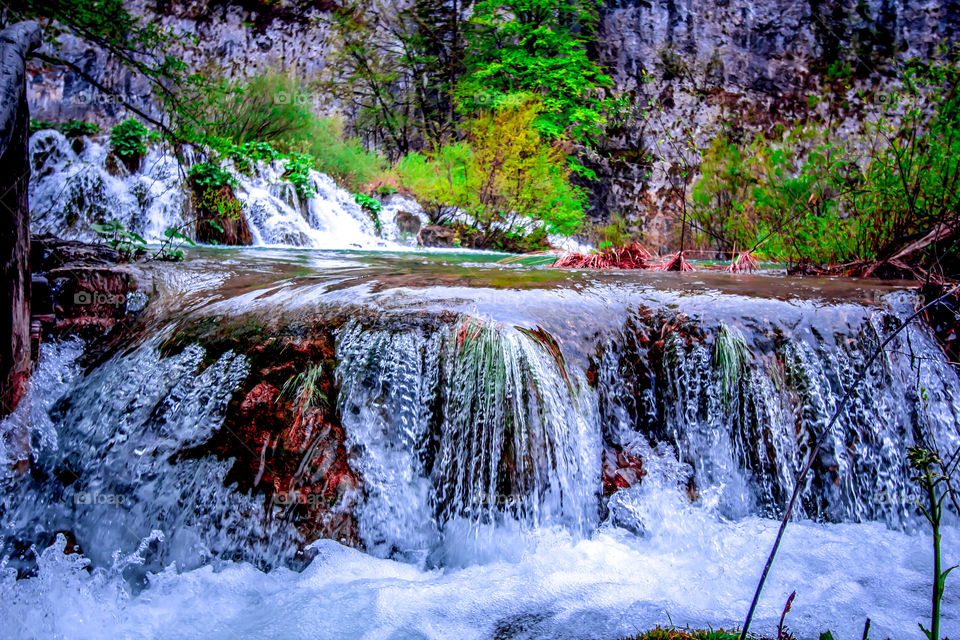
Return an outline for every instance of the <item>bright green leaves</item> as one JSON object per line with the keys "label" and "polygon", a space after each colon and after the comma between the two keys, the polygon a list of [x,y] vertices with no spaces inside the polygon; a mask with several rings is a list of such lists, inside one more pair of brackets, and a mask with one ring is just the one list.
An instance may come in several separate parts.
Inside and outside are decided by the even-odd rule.
{"label": "bright green leaves", "polygon": [[467,32],[466,74],[460,83],[457,92],[462,107],[469,111],[503,105],[519,94],[535,95],[540,99],[543,107],[534,124],[537,131],[551,139],[567,138],[588,144],[603,132],[606,121],[604,112],[609,103],[603,98],[603,89],[612,85],[612,81],[588,55],[587,45],[592,41],[598,3],[594,0],[512,0],[508,2],[487,0],[476,3]]}
{"label": "bright green leaves", "polygon": [[146,153],[146,146],[145,139],[150,131],[137,120],[130,118],[116,125],[111,129],[110,142],[115,154],[123,160],[128,161],[138,158]]}

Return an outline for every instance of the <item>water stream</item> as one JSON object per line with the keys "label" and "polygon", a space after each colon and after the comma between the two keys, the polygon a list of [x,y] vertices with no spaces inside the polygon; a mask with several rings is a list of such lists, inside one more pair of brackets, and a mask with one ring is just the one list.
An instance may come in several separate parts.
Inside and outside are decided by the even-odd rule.
{"label": "water stream", "polygon": [[[0,589],[3,637],[590,638],[614,640],[660,624],[734,626],[741,622],[795,476],[811,444],[875,347],[915,305],[914,293],[897,283],[786,278],[761,275],[587,272],[498,264],[488,255],[205,248],[194,250],[184,264],[129,267],[150,284],[150,301],[130,339],[102,357],[90,358],[78,341],[45,344],[29,398],[1,427],[5,462],[29,452],[29,470],[4,470],[0,530],[4,560]],[[787,623],[798,638],[816,638],[829,627],[838,639],[858,636],[866,617],[873,619],[872,637],[921,638],[916,623],[929,614],[930,533],[917,511],[904,453],[910,443],[935,441],[945,450],[960,446],[960,381],[924,324],[904,332],[870,371],[827,438],[761,602],[754,630],[771,635],[788,593],[798,591]],[[304,343],[319,330],[330,336],[336,395],[326,399],[342,425],[351,467],[363,482],[354,512],[360,549],[320,539],[304,550],[298,532],[231,475],[232,460],[202,450],[224,428],[238,391],[264,375],[245,341]],[[960,588],[947,580],[943,634],[960,636]],[[952,514],[943,536],[945,567],[960,561],[960,525]],[[197,330],[257,327],[225,347]],[[171,350],[171,339],[198,335]]]}

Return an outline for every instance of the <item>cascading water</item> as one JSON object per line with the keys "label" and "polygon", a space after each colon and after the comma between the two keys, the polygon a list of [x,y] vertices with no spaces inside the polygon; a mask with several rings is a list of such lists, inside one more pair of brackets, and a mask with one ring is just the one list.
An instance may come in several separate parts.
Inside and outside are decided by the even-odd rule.
{"label": "cascading water", "polygon": [[[0,610],[19,636],[218,637],[621,638],[657,624],[739,625],[799,466],[842,395],[854,383],[870,353],[916,302],[911,294],[857,289],[830,294],[838,285],[707,275],[596,275],[494,266],[423,263],[423,257],[342,257],[264,267],[272,258],[249,262],[248,290],[231,288],[230,278],[194,278],[189,272],[154,305],[170,316],[160,333],[82,370],[76,342],[46,347],[28,404],[3,424],[7,460],[22,459],[23,435],[29,429],[30,472],[5,471],[2,522],[6,563],[0,583]],[[799,593],[786,622],[799,639],[813,638],[829,627],[837,637],[860,633],[868,615],[876,637],[920,637],[915,624],[927,615],[931,566],[929,532],[916,510],[903,452],[911,443],[936,441],[943,451],[960,445],[960,381],[923,325],[917,324],[897,338],[860,384],[824,446],[760,603],[755,630],[772,634],[787,594]],[[275,353],[263,366],[280,368],[319,328],[333,335],[336,396],[327,398],[345,433],[348,462],[363,482],[354,516],[363,551],[322,539],[298,555],[299,535],[259,495],[230,483],[230,460],[203,452],[203,442],[226,428],[224,415],[239,409],[235,390],[261,384],[251,354]],[[200,337],[173,351],[162,348],[168,335],[203,336],[196,327],[232,326],[229,321],[249,323],[247,352],[212,348]],[[942,630],[948,635],[960,633],[960,592],[947,581]],[[958,560],[960,529],[953,513],[942,533],[946,567]],[[124,495],[124,504],[76,501],[76,495]],[[771,297],[759,292],[779,281],[792,288]],[[180,266],[213,272],[223,259]],[[63,545],[75,544],[83,554],[63,555]],[[50,547],[57,531],[70,534]]]}
{"label": "cascading water", "polygon": [[[160,242],[167,227],[185,227],[191,205],[183,168],[171,149],[164,145],[151,145],[137,172],[131,173],[110,151],[109,147],[84,137],[70,140],[55,130],[43,130],[30,137],[29,148],[31,166],[30,197],[34,233],[50,233],[66,239],[97,240],[90,224],[117,220],[149,241]],[[329,176],[310,170],[309,177],[315,196],[302,200],[293,185],[283,179],[283,161],[251,163],[252,170],[249,174],[230,169],[237,181],[236,194],[242,205],[255,245],[292,246],[332,249],[403,249],[414,240],[400,233],[392,217],[384,216],[382,233],[378,236],[374,223],[346,191],[338,187]],[[426,222],[423,210],[411,202],[405,208]],[[186,166],[202,161],[195,152],[187,150]]]}
{"label": "cascading water", "polygon": [[430,560],[444,564],[466,561],[464,548],[483,526],[504,527],[504,518],[534,529],[556,523],[582,535],[596,525],[600,474],[596,400],[584,379],[569,372],[551,343],[540,343],[519,331],[464,318],[455,325],[428,332],[418,329],[365,328],[357,322],[344,329],[339,342],[342,418],[353,446],[360,450],[360,469],[368,488],[368,500],[361,508],[361,531],[368,550],[382,556],[400,551],[403,557],[424,558],[442,540],[441,557]]}

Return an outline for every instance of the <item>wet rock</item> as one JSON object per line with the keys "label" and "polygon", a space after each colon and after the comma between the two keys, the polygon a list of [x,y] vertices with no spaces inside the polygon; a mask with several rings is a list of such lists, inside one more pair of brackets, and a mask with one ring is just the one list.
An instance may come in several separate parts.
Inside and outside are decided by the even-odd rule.
{"label": "wet rock", "polygon": [[51,236],[34,236],[31,243],[33,282],[38,304],[33,309],[33,321],[39,325],[38,336],[56,337],[63,334],[77,335],[85,339],[101,338],[121,322],[125,325],[132,321],[143,305],[134,311],[127,304],[137,287],[133,277],[123,266],[120,253],[106,246],[60,240]]}
{"label": "wet rock", "polygon": [[602,465],[603,475],[603,486],[604,496],[609,496],[619,490],[628,488],[639,483],[647,473],[643,468],[643,462],[640,457],[623,450],[606,448],[603,453]]}
{"label": "wet rock", "polygon": [[196,216],[196,238],[199,242],[235,246],[252,244],[252,235],[242,208],[231,186],[223,185],[217,188],[200,188],[192,181],[192,186],[195,196],[193,200]]}
{"label": "wet rock", "polygon": [[402,210],[397,213],[394,219],[400,232],[402,233],[417,234],[421,229],[421,222],[419,217],[412,213]]}
{"label": "wet rock", "polygon": [[262,328],[236,331],[221,329],[221,336],[198,336],[191,330],[173,338],[170,347],[198,340],[207,347],[208,355],[230,349],[244,354],[250,360],[252,372],[229,406],[223,427],[211,440],[182,454],[189,457],[215,456],[234,461],[225,481],[241,490],[263,495],[270,517],[289,521],[299,533],[304,547],[318,538],[329,538],[354,546],[360,546],[353,511],[362,494],[361,481],[350,465],[345,433],[335,409],[334,353],[332,336],[323,331],[300,337],[274,334]]}
{"label": "wet rock", "polygon": [[125,164],[112,152],[106,155],[104,167],[108,174],[115,177],[124,177],[129,175],[129,172]]}
{"label": "wet rock", "polygon": [[418,236],[418,243],[423,246],[448,248],[456,246],[457,234],[456,229],[450,226],[440,225],[427,225],[420,229]]}

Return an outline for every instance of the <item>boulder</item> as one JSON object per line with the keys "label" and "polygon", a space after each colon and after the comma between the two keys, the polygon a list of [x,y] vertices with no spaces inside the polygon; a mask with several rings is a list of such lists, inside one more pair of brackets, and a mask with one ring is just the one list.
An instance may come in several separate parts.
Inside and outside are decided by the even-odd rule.
{"label": "boulder", "polygon": [[439,225],[428,225],[421,228],[418,235],[418,244],[430,247],[442,247],[447,248],[456,246],[457,232],[455,228],[449,226]]}
{"label": "boulder", "polygon": [[396,215],[394,220],[398,228],[401,233],[418,234],[421,228],[421,221],[419,217],[412,213],[401,210]]}

